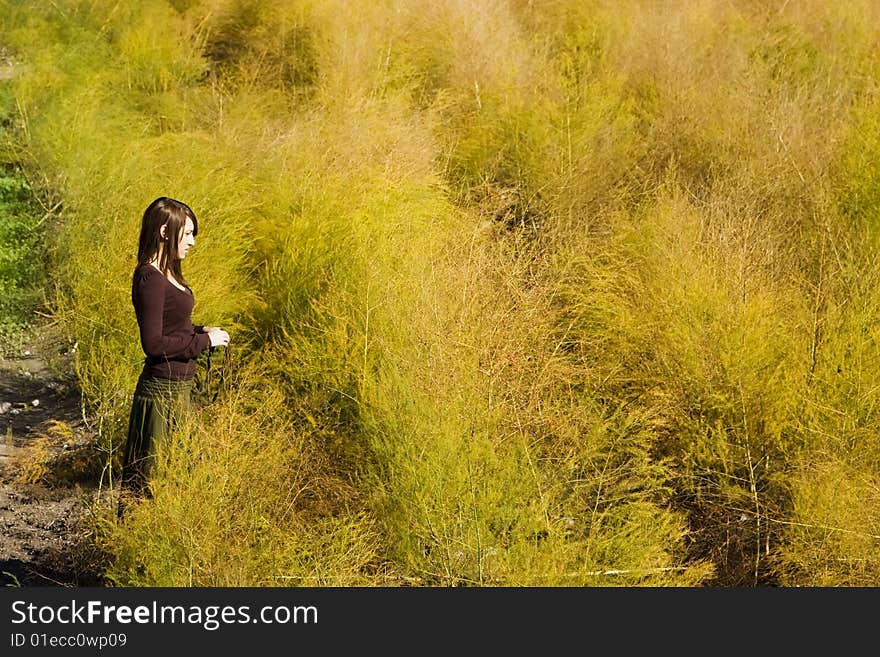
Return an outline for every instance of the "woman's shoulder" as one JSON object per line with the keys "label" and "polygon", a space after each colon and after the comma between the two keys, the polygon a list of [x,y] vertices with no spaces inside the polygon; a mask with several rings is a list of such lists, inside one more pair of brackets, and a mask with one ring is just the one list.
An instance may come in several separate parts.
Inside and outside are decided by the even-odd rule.
{"label": "woman's shoulder", "polygon": [[163,277],[160,271],[150,263],[145,263],[143,264],[138,264],[134,269],[132,279],[134,283],[143,283],[155,281],[159,281]]}

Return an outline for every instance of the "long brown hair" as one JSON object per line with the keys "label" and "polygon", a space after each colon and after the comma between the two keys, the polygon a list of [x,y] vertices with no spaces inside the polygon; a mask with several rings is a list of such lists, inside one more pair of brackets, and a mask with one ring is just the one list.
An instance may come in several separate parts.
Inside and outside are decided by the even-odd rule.
{"label": "long brown hair", "polygon": [[[156,198],[146,209],[142,219],[138,251],[138,266],[146,264],[153,260],[160,251],[160,244],[162,248],[158,267],[166,277],[170,271],[180,284],[187,286],[181,270],[181,260],[178,253],[178,243],[188,217],[193,222],[193,237],[197,234],[198,224],[195,214],[186,203],[164,196]],[[160,228],[165,225],[165,237],[162,238]]]}

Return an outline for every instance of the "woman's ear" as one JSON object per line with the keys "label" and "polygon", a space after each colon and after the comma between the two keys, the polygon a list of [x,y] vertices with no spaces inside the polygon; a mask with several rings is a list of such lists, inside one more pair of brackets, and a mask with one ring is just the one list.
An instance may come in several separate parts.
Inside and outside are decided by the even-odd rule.
{"label": "woman's ear", "polygon": [[162,224],[160,227],[160,237],[165,240],[166,234],[166,225],[168,224]]}

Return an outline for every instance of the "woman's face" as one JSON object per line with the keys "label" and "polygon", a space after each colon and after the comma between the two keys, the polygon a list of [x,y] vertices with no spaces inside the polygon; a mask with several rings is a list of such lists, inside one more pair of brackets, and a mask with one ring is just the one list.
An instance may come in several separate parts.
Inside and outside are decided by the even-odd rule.
{"label": "woman's face", "polygon": [[184,226],[179,236],[177,248],[179,258],[183,260],[186,256],[188,250],[194,245],[195,239],[194,234],[193,236],[194,226],[192,220],[187,218]]}

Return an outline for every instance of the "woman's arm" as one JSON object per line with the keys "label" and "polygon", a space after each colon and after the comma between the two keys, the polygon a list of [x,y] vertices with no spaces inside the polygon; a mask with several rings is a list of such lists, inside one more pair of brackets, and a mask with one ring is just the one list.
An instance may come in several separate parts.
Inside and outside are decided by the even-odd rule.
{"label": "woman's arm", "polygon": [[163,321],[166,281],[159,271],[148,271],[136,281],[133,299],[139,326],[141,344],[145,354],[150,357],[159,358],[195,358],[212,343],[207,333],[197,333],[169,336],[163,334]]}

